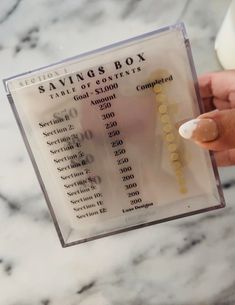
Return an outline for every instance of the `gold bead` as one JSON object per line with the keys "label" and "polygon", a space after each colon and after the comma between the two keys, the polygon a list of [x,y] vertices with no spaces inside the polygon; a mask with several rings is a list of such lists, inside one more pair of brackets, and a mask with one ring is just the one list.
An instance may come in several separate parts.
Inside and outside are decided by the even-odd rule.
{"label": "gold bead", "polygon": [[170,120],[169,116],[165,114],[163,116],[162,114],[160,118],[163,123],[168,123]]}
{"label": "gold bead", "polygon": [[180,168],[174,168],[175,173],[177,181],[178,180],[184,179],[184,176],[182,171],[182,167]]}
{"label": "gold bead", "polygon": [[158,112],[162,114],[167,113],[167,106],[163,104],[161,104],[158,109],[160,111]]}
{"label": "gold bead", "polygon": [[167,142],[173,142],[175,140],[175,136],[171,133],[170,133],[165,136],[167,137],[165,137]]}
{"label": "gold bead", "polygon": [[162,86],[160,84],[156,84],[153,88],[154,92],[157,94],[162,92]]}
{"label": "gold bead", "polygon": [[166,133],[170,132],[172,130],[172,126],[168,123],[169,124],[164,124],[163,127],[163,131]]}
{"label": "gold bead", "polygon": [[186,182],[184,177],[182,176],[177,176],[177,180],[180,186],[185,186],[185,184]]}
{"label": "gold bead", "polygon": [[172,164],[172,165],[175,170],[183,168],[182,167],[182,166],[181,162],[177,161],[173,161]]}
{"label": "gold bead", "polygon": [[171,153],[170,156],[171,161],[175,161],[179,159],[179,154],[175,152],[173,153]]}
{"label": "gold bead", "polygon": [[156,102],[161,103],[162,103],[162,104],[166,102],[167,99],[165,94],[160,93],[158,94],[157,94],[155,98],[156,100]]}
{"label": "gold bead", "polygon": [[172,143],[168,145],[168,150],[171,152],[175,152],[177,149],[177,145],[173,143]]}
{"label": "gold bead", "polygon": [[180,187],[180,192],[183,194],[187,193],[187,188],[185,186],[181,186],[183,187]]}

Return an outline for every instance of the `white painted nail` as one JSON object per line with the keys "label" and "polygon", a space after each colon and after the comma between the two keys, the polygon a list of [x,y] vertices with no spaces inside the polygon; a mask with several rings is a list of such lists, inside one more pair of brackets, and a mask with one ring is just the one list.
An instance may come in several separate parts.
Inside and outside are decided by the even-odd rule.
{"label": "white painted nail", "polygon": [[219,135],[218,128],[216,123],[213,119],[207,118],[204,118],[200,119],[194,119],[187,122],[180,126],[179,131],[180,135],[183,137],[187,139],[191,139],[198,142],[209,142],[213,141],[217,139]]}
{"label": "white painted nail", "polygon": [[202,120],[198,119],[195,119],[191,120],[181,125],[179,129],[179,133],[183,138],[187,139],[191,139],[193,135],[193,132],[196,130],[198,123]]}

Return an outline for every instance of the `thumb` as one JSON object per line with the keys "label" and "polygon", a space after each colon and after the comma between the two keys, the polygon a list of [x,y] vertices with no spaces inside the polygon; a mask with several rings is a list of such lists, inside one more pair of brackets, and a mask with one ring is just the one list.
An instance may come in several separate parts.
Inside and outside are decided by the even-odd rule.
{"label": "thumb", "polygon": [[201,115],[197,118],[189,121],[180,126],[179,131],[180,135],[186,139],[190,139],[194,141],[199,145],[207,149],[216,151],[220,151],[228,149],[235,148],[235,109],[229,109],[231,110],[214,111],[206,113]]}

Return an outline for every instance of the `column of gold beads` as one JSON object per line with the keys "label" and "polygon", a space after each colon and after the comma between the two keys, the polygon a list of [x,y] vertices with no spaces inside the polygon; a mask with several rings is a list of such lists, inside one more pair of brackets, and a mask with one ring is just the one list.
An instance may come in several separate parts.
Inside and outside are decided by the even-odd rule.
{"label": "column of gold beads", "polygon": [[177,140],[175,134],[175,130],[174,126],[171,121],[169,113],[169,109],[167,100],[167,96],[163,93],[163,89],[160,84],[156,84],[153,89],[156,95],[157,109],[160,119],[162,127],[164,140],[167,146],[169,154],[170,162],[175,174],[179,187],[179,191],[183,194],[187,192],[186,182],[183,171],[183,165],[181,159],[181,155],[178,146]]}

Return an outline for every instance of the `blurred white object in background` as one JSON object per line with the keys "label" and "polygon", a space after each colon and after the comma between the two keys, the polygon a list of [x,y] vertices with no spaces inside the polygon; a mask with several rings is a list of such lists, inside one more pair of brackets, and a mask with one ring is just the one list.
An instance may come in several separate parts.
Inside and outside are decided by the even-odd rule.
{"label": "blurred white object in background", "polygon": [[235,69],[235,0],[232,0],[226,15],[224,19],[221,27],[216,38],[215,45],[215,49],[217,53],[218,58],[221,64],[224,69]]}

